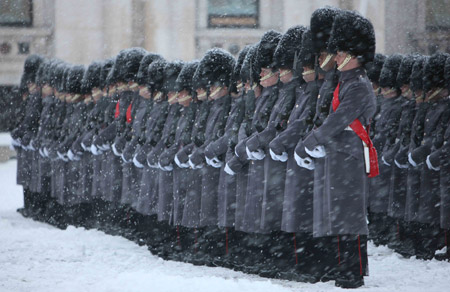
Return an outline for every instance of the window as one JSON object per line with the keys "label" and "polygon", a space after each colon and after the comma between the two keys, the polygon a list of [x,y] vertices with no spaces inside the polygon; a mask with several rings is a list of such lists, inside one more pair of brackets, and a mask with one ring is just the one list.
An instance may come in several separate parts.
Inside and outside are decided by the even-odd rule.
{"label": "window", "polygon": [[208,0],[208,27],[213,28],[257,28],[259,25],[258,21],[259,9],[259,0]]}
{"label": "window", "polygon": [[432,30],[450,29],[450,6],[448,0],[428,0],[426,9],[427,9],[426,17],[426,21],[427,29]]}
{"label": "window", "polygon": [[31,26],[32,22],[32,0],[2,0],[0,3],[0,26]]}
{"label": "window", "polygon": [[30,44],[27,42],[22,42],[18,43],[18,50],[19,54],[29,54],[30,52]]}

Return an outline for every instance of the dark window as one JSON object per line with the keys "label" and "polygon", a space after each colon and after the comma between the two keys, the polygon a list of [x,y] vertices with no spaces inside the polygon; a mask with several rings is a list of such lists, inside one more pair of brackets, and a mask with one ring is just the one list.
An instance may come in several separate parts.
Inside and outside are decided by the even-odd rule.
{"label": "dark window", "polygon": [[208,0],[208,27],[215,28],[219,27],[222,28],[257,28],[259,25],[259,0]]}
{"label": "dark window", "polygon": [[32,26],[32,0],[0,0],[0,26]]}
{"label": "dark window", "polygon": [[450,29],[450,4],[448,0],[428,0],[426,10],[427,10],[426,17],[426,25],[427,29],[431,30],[435,30]]}
{"label": "dark window", "polygon": [[20,42],[22,43],[18,43],[18,50],[19,54],[29,54],[30,50],[30,44],[27,42]]}

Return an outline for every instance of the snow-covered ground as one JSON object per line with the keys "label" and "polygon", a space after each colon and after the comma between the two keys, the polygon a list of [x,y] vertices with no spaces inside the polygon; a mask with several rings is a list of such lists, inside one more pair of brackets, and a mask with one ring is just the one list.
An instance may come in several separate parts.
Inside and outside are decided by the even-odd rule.
{"label": "snow-covered ground", "polygon": [[[0,291],[66,291],[181,291],[185,292],[245,291],[343,291],[332,283],[309,284],[267,279],[219,268],[198,267],[193,265],[162,260],[150,254],[145,247],[140,247],[124,238],[106,235],[99,231],[70,227],[64,231],[21,217],[15,210],[23,204],[21,192],[21,187],[15,186],[16,161],[12,160],[0,165]],[[376,247],[369,245],[369,263],[371,276],[365,279],[367,285],[357,291],[417,292],[428,291],[450,291],[450,263],[434,261],[425,262],[413,259],[404,259],[384,247]]]}

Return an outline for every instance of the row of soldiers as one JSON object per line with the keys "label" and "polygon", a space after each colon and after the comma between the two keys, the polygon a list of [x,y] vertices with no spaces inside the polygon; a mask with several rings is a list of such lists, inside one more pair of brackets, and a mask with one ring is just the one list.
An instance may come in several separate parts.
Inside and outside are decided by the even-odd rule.
{"label": "row of soldiers", "polygon": [[91,63],[87,68],[33,55],[26,59],[21,85],[25,90],[21,117],[12,135],[18,155],[17,182],[24,187],[24,207],[21,214],[64,228],[69,224],[122,235],[148,247],[151,252],[166,259],[185,261],[199,265],[222,266],[263,276],[311,282],[334,280],[337,286],[351,288],[362,286],[368,273],[367,251],[368,217],[371,236],[376,244],[388,244],[403,254],[428,258],[439,246],[439,237],[450,218],[444,201],[448,195],[447,130],[449,108],[444,73],[447,55],[439,53],[432,56],[375,55],[375,36],[371,22],[355,12],[326,7],[314,11],[309,27],[296,26],[281,34],[273,30],[266,32],[258,43],[246,46],[236,59],[223,49],[211,49],[197,62],[170,61],[140,48],[124,49],[114,58]]}

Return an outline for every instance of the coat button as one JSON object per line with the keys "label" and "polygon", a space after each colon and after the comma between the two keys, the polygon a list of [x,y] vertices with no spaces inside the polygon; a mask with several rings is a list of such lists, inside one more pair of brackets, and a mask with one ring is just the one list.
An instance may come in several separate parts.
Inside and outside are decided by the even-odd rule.
{"label": "coat button", "polygon": [[297,108],[300,106],[297,104],[296,107]]}

